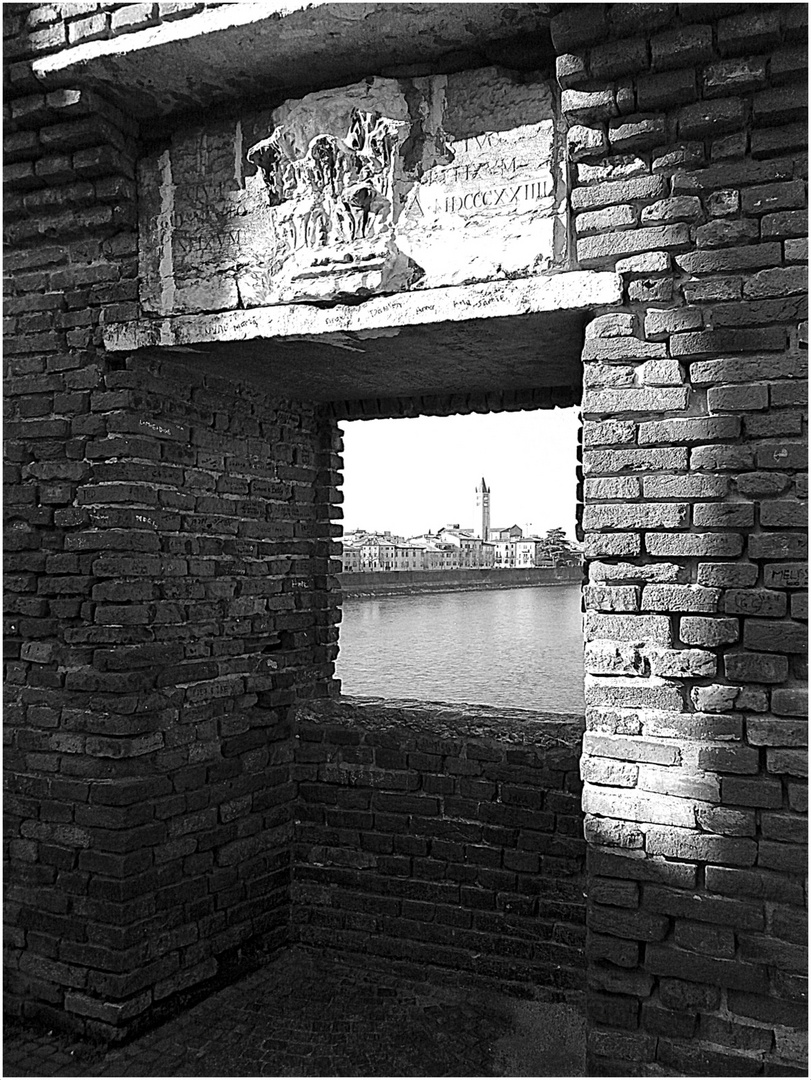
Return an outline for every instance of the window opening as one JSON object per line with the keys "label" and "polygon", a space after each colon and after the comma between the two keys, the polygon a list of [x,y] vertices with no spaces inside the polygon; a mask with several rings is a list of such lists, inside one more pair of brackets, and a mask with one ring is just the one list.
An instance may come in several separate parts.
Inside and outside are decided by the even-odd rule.
{"label": "window opening", "polygon": [[343,422],[344,451],[342,581],[344,596],[337,674],[345,695],[487,704],[563,713],[582,713],[584,706],[581,600],[582,552],[575,538],[578,409],[567,409]]}

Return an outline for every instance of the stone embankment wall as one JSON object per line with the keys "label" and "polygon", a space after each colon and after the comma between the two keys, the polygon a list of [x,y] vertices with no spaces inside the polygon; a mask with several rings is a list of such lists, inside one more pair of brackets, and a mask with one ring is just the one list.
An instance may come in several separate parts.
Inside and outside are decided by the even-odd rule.
{"label": "stone embankment wall", "polygon": [[498,589],[518,587],[580,583],[583,579],[583,571],[580,566],[564,567],[507,568],[498,570],[454,569],[443,571],[405,571],[345,573],[338,575],[342,594],[346,596],[367,595],[393,595],[415,593],[486,589]]}
{"label": "stone embankment wall", "polygon": [[529,986],[560,999],[582,1001],[585,927],[584,868],[585,859],[578,768],[583,719],[477,706],[439,706],[365,699],[344,699],[298,710],[294,764],[297,798],[294,844],[293,935],[302,943],[447,968]]}
{"label": "stone embankment wall", "polygon": [[805,1075],[805,921],[803,879],[806,860],[806,471],[806,64],[805,5],[571,5],[552,19],[552,32],[575,172],[571,200],[580,266],[615,269],[624,276],[624,307],[599,313],[587,329],[584,357],[584,530],[589,569],[586,603],[587,726],[583,759],[585,830],[590,844],[589,959],[590,1068],[599,1075],[635,1075],[667,1070],[694,1075]]}

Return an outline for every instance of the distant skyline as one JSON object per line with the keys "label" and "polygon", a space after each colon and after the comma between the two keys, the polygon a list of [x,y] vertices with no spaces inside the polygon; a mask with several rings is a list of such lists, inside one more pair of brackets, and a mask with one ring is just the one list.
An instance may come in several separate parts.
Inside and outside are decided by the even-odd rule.
{"label": "distant skyline", "polygon": [[491,491],[491,527],[519,525],[526,531],[542,535],[550,528],[562,527],[571,541],[575,539],[577,408],[350,422],[340,424],[344,434],[343,528],[348,532],[355,529],[388,530],[397,535],[413,535],[454,523],[470,528],[476,523],[475,487],[484,476]]}

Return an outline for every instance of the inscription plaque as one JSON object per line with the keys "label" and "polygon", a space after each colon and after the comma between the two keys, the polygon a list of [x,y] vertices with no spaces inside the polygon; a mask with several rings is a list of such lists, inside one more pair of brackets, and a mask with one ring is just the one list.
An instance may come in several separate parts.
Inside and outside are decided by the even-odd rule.
{"label": "inscription plaque", "polygon": [[177,132],[168,146],[142,160],[139,176],[142,300],[146,313],[164,315],[247,308],[300,301],[337,300],[527,275],[564,267],[567,254],[563,136],[547,82],[490,68],[456,75],[407,80],[374,78],[348,87],[315,93],[245,117]]}

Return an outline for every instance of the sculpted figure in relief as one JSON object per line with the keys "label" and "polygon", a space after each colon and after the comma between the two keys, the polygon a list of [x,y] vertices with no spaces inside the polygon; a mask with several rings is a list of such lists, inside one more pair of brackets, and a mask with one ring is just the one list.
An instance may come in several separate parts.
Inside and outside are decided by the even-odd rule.
{"label": "sculpted figure in relief", "polygon": [[347,135],[342,139],[329,134],[316,135],[302,155],[290,137],[282,127],[247,150],[247,158],[261,173],[270,206],[278,207],[291,202],[290,213],[279,215],[278,223],[288,234],[286,239],[293,249],[342,246],[364,240],[373,240],[387,231],[392,219],[393,152],[396,136],[389,122],[377,113],[352,109]]}

